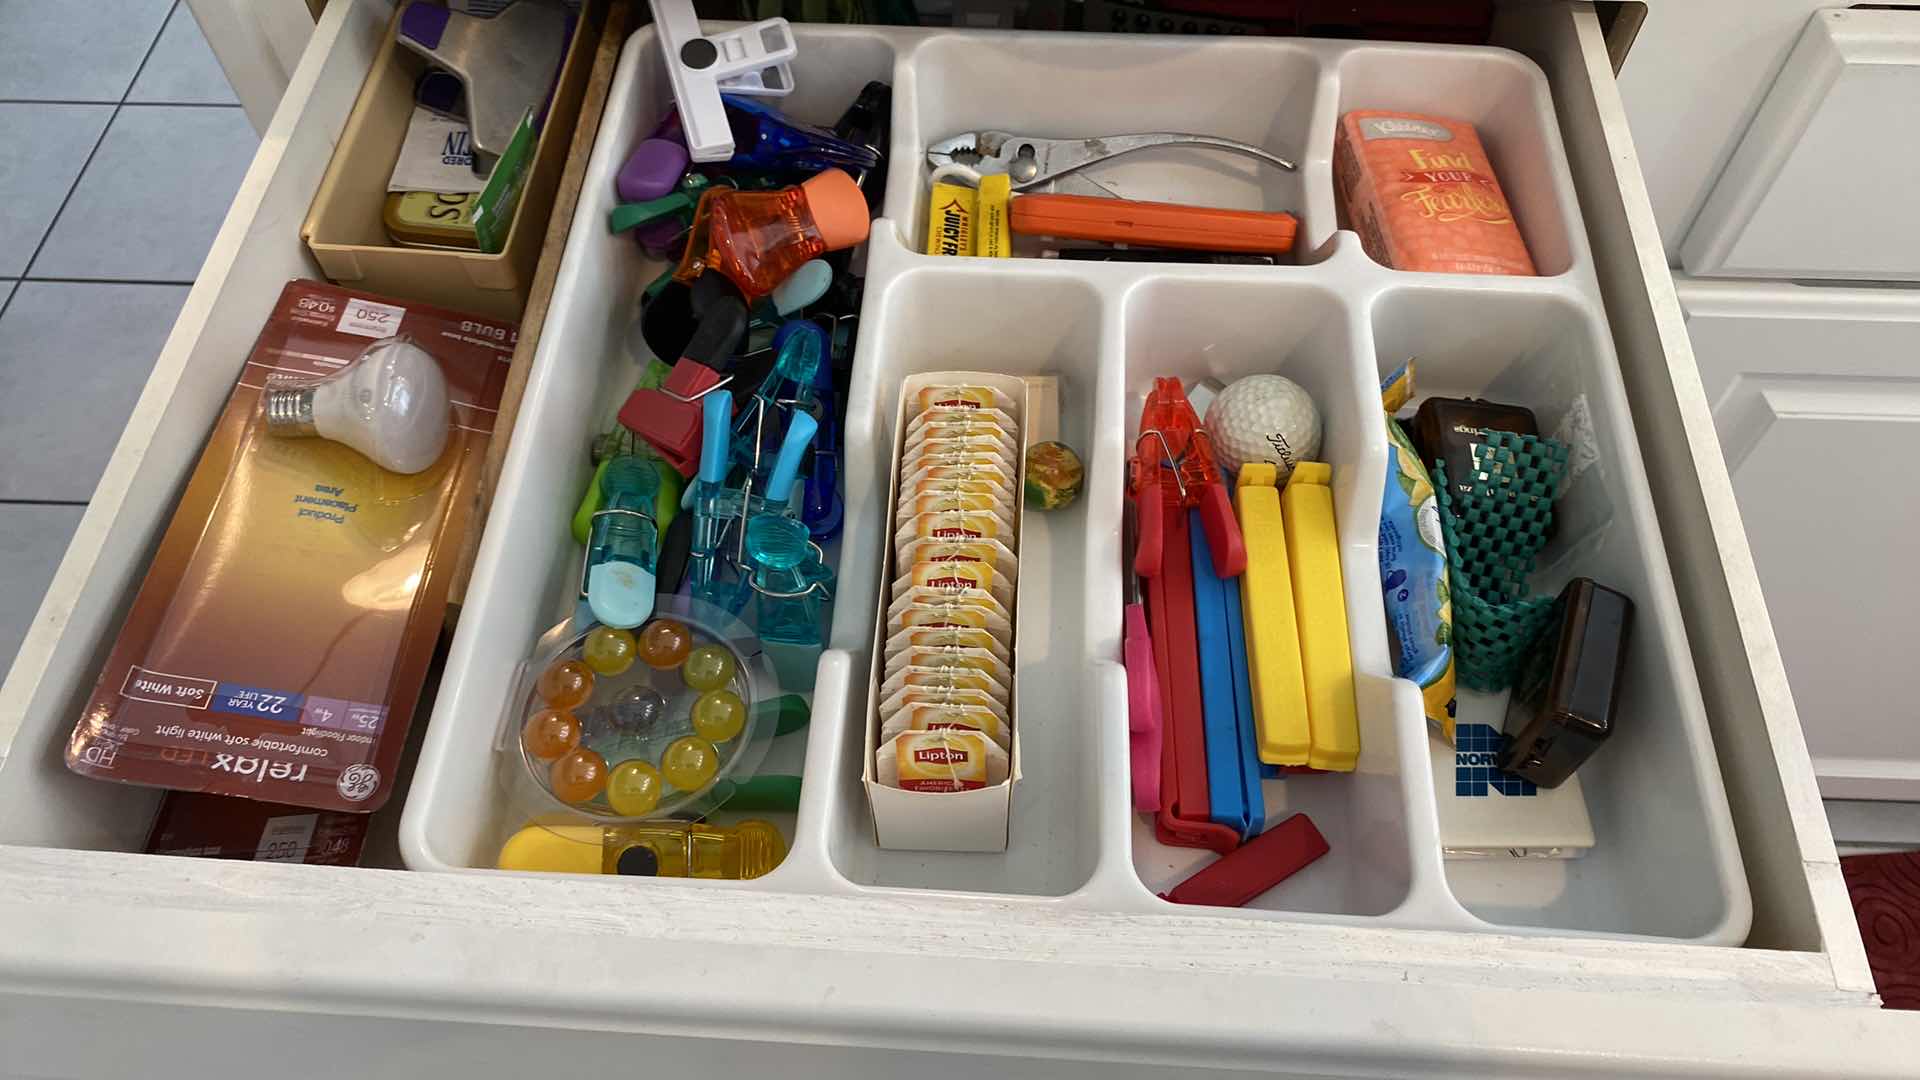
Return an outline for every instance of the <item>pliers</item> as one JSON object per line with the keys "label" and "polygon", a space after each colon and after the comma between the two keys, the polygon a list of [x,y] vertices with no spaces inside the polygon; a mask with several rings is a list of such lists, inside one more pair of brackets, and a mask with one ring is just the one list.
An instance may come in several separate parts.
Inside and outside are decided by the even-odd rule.
{"label": "pliers", "polygon": [[1166,146],[1195,146],[1223,150],[1252,157],[1288,171],[1296,168],[1294,162],[1253,145],[1221,137],[1170,132],[1130,134],[1080,139],[1054,139],[1036,138],[1003,131],[986,130],[959,135],[931,144],[925,156],[931,168],[952,164],[966,165],[984,174],[1007,174],[1014,190],[1027,190],[1113,157],[1143,149]]}

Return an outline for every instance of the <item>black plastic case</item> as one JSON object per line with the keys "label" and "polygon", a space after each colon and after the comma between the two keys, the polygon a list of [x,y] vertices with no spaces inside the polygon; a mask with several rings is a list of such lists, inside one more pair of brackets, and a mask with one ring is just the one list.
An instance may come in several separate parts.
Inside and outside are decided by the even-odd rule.
{"label": "black plastic case", "polygon": [[1481,472],[1476,460],[1478,447],[1484,442],[1488,430],[1539,435],[1535,414],[1523,407],[1469,398],[1428,398],[1420,404],[1409,433],[1424,461],[1444,460],[1448,478],[1459,492],[1466,493]]}
{"label": "black plastic case", "polygon": [[1497,767],[1547,788],[1559,786],[1594,753],[1613,732],[1613,716],[1633,612],[1632,600],[1585,577],[1571,580],[1556,601],[1554,620],[1524,658],[1514,686],[1504,725],[1510,741],[1496,762]]}

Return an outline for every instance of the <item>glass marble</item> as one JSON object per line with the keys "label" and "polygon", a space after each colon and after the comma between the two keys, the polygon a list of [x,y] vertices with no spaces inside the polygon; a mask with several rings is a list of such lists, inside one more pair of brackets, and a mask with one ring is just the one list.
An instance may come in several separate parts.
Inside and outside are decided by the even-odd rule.
{"label": "glass marble", "polygon": [[556,709],[568,710],[584,703],[593,695],[594,675],[584,662],[577,660],[559,660],[543,671],[538,680],[536,689],[540,697],[550,706]]}
{"label": "glass marble", "polygon": [[639,638],[639,657],[651,667],[660,670],[669,670],[680,665],[688,656],[693,646],[693,634],[685,624],[671,619],[657,619],[643,629]]}
{"label": "glass marble", "polygon": [[710,741],[694,736],[686,736],[670,744],[661,759],[660,771],[669,784],[682,791],[693,792],[701,789],[711,782],[718,770],[720,759],[719,751]]}
{"label": "glass marble", "polygon": [[632,631],[599,625],[589,632],[583,644],[583,661],[598,676],[618,676],[630,668],[638,657],[639,645]]}
{"label": "glass marble", "polygon": [[738,736],[744,728],[747,716],[746,705],[739,695],[730,690],[722,689],[705,692],[692,706],[691,721],[694,732],[703,738],[715,743],[725,742]]}
{"label": "glass marble", "polygon": [[578,745],[582,736],[582,725],[572,712],[549,708],[537,711],[525,722],[522,734],[523,745],[529,755],[543,761],[559,758]]}
{"label": "glass marble", "polygon": [[606,789],[606,799],[612,810],[621,816],[636,817],[650,813],[657,807],[662,797],[663,783],[660,773],[648,762],[638,759],[629,759],[618,764],[611,772]]}
{"label": "glass marble", "polygon": [[607,786],[608,770],[604,757],[591,749],[577,747],[553,761],[549,775],[551,790],[556,797],[569,804],[578,805],[592,801]]}
{"label": "glass marble", "polygon": [[694,649],[688,654],[681,670],[682,676],[687,685],[695,690],[708,691],[719,689],[731,682],[735,672],[735,661],[732,654],[727,648],[717,645],[705,645]]}
{"label": "glass marble", "polygon": [[636,685],[625,688],[615,699],[612,709],[615,729],[625,734],[641,735],[650,732],[665,718],[668,707],[666,697],[649,685]]}

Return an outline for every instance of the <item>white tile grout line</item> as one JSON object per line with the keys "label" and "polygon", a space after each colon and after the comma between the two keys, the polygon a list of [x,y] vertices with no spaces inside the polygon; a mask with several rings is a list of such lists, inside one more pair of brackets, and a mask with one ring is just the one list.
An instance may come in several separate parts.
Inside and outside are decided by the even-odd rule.
{"label": "white tile grout line", "polygon": [[[181,0],[175,0],[166,17],[162,19],[140,62],[117,102],[113,103],[113,111],[82,166],[75,175],[62,201],[36,245],[25,269],[4,301],[0,301],[0,319],[4,315],[21,291],[21,286],[34,279],[32,269],[58,221],[65,210],[121,111],[127,104],[127,99],[157,47],[168,23],[178,9]],[[165,283],[192,285],[191,281]],[[83,104],[109,104],[106,102],[87,102]],[[39,104],[60,104],[57,102],[35,102]]]}
{"label": "white tile grout line", "polygon": [[157,107],[190,108],[242,108],[238,102],[190,102],[160,101],[122,102],[69,99],[46,99],[0,98],[0,105],[102,106],[121,104],[134,108]]}
{"label": "white tile grout line", "polygon": [[194,284],[194,280],[137,279],[123,279],[113,278],[32,276],[12,279],[0,279],[24,283],[121,285],[141,285],[190,287]]}

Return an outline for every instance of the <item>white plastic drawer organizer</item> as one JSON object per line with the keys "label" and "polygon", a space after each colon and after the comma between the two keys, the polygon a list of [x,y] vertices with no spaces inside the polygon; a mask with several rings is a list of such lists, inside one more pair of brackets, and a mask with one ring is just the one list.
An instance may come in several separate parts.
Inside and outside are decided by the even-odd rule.
{"label": "white plastic drawer organizer", "polygon": [[[718,887],[805,893],[923,890],[1036,898],[1083,909],[1174,914],[1157,896],[1214,856],[1161,844],[1129,808],[1125,682],[1119,663],[1121,510],[1125,469],[1144,395],[1156,375],[1195,380],[1273,371],[1299,381],[1320,404],[1331,465],[1363,744],[1357,772],[1266,782],[1269,819],[1306,811],[1326,836],[1332,852],[1237,914],[1431,928],[1536,930],[1741,943],[1751,922],[1748,890],[1547,84],[1534,64],[1506,50],[1313,42],[1188,42],[1132,48],[1081,38],[891,35],[801,29],[792,114],[829,123],[869,78],[894,84],[892,163],[884,213],[868,247],[866,296],[846,429],[847,513],[831,647],[820,662],[800,805],[786,862],[761,880]],[[1579,462],[1534,586],[1545,594],[1584,574],[1629,594],[1638,608],[1615,735],[1581,773],[1597,839],[1590,855],[1576,859],[1442,859],[1429,740],[1415,686],[1390,676],[1375,540],[1388,454],[1378,380],[1414,355],[1423,393],[1484,396],[1533,408],[1546,434],[1573,432]],[[1083,451],[1087,493],[1073,509],[1024,517],[1018,611],[1021,767],[1004,854],[882,850],[862,787],[869,663],[886,520],[890,443],[903,379],[944,369],[1058,376],[1059,438]],[[402,825],[402,852],[415,869],[488,868],[509,830],[491,742],[516,661],[563,610],[578,555],[564,528],[587,471],[575,435],[609,419],[635,363],[626,338],[636,296],[660,268],[603,227],[620,161],[671,103],[656,44],[644,30],[625,47],[528,392]],[[1294,174],[1214,151],[1166,147],[1114,161],[1099,179],[1134,199],[1292,211],[1301,219],[1298,266],[1224,267],[942,258],[923,256],[927,143],[986,127],[1066,138],[1169,129],[1229,136],[1298,160]],[[1406,108],[1476,124],[1543,276],[1529,278],[1404,274],[1375,265],[1337,224],[1330,166],[1337,116],[1352,108]],[[1502,699],[1463,694],[1460,720],[1501,726]]]}

